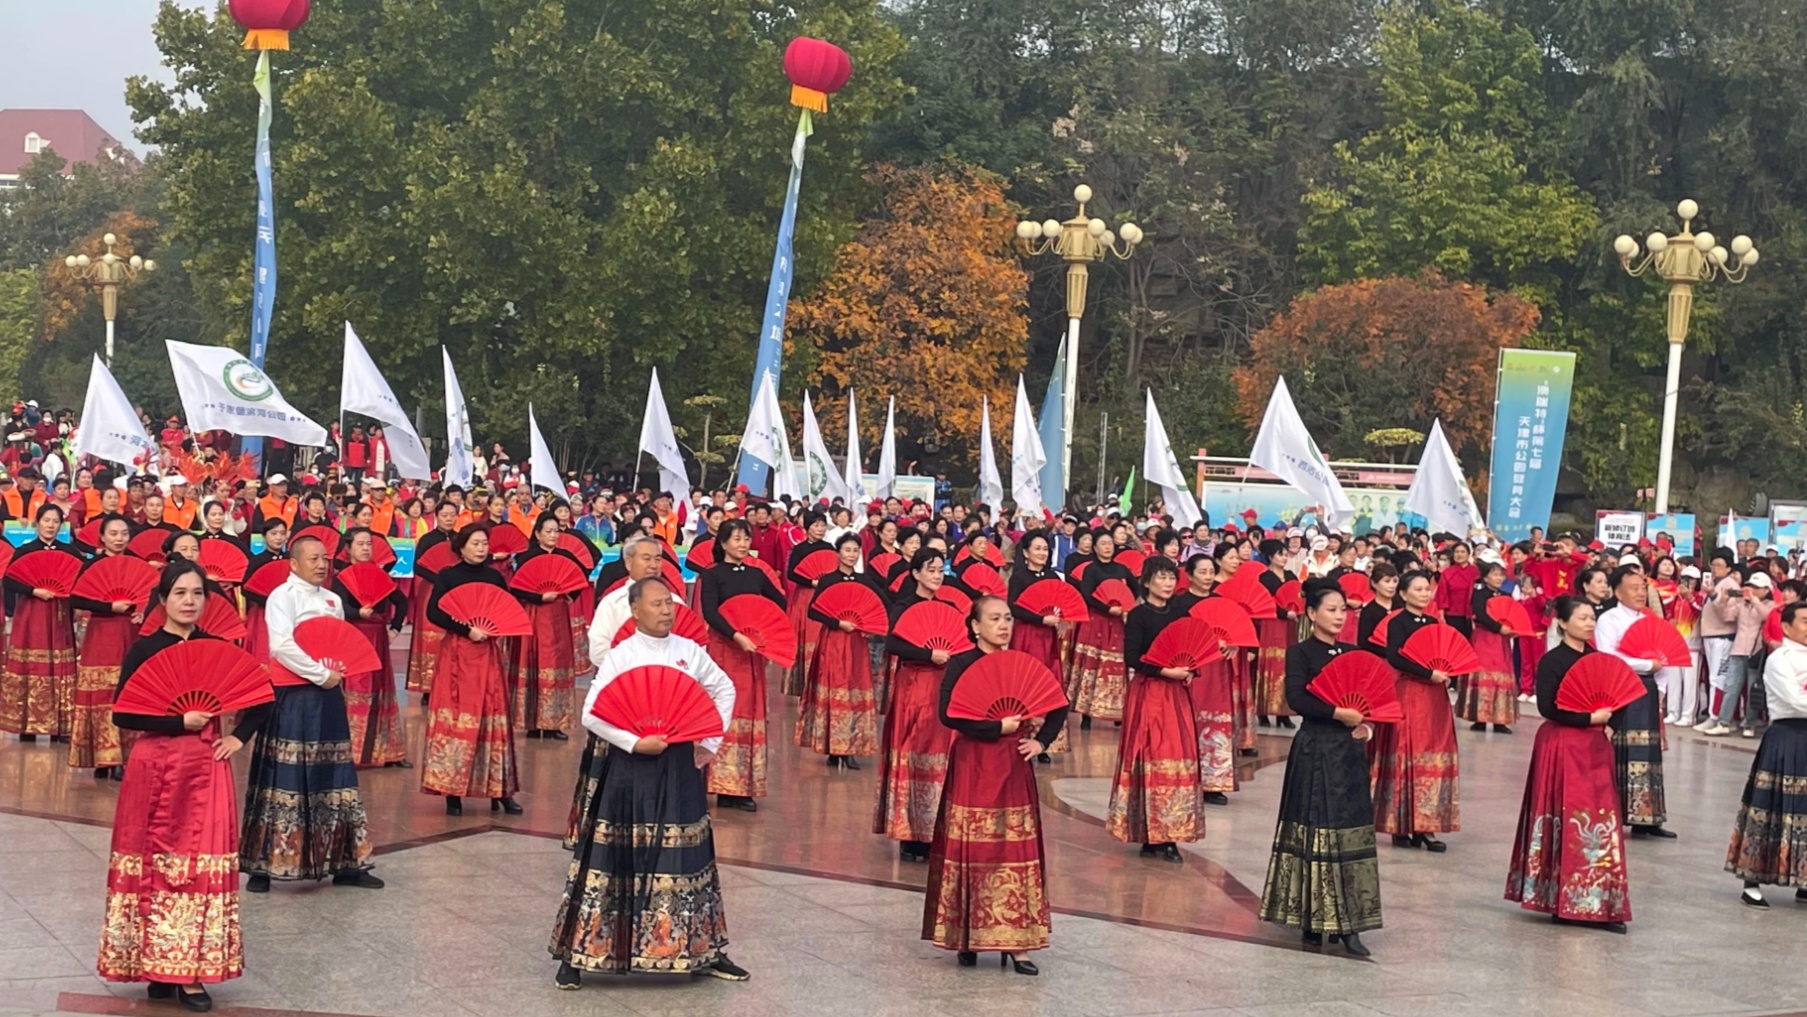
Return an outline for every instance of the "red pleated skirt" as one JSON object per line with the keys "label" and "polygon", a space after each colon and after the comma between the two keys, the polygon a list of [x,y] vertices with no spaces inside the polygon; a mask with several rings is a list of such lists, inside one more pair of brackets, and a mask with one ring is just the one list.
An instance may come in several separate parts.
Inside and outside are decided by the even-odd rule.
{"label": "red pleated skirt", "polygon": [[802,695],[807,675],[823,630],[822,626],[809,617],[808,610],[815,591],[812,587],[798,586],[792,588],[787,596],[787,613],[797,637],[798,653],[795,661],[785,676],[783,692],[788,695]]}
{"label": "red pleated skirt", "polygon": [[1202,792],[1228,792],[1237,790],[1235,701],[1234,690],[1236,670],[1228,659],[1221,659],[1198,670],[1188,689],[1196,737],[1199,785]]}
{"label": "red pleated skirt", "polygon": [[18,598],[0,680],[0,731],[25,734],[65,735],[70,734],[78,667],[72,608],[67,597],[43,601],[27,594]]}
{"label": "red pleated skirt", "polygon": [[1406,716],[1405,722],[1374,725],[1376,733],[1368,744],[1376,832],[1405,835],[1454,831],[1459,829],[1458,750],[1447,686],[1401,675],[1395,684]]}
{"label": "red pleated skirt", "polygon": [[1127,686],[1127,673],[1123,655],[1124,623],[1122,617],[1100,614],[1092,616],[1078,628],[1068,694],[1074,713],[1101,719],[1121,719]]}
{"label": "red pleated skirt", "polygon": [[407,758],[406,740],[390,658],[390,635],[386,622],[378,618],[367,619],[355,618],[350,622],[371,645],[382,665],[377,671],[345,675],[342,683],[353,759],[357,766],[379,766]]}
{"label": "red pleated skirt", "polygon": [[940,684],[945,667],[918,661],[900,661],[892,678],[892,700],[882,729],[880,774],[874,832],[894,840],[925,843],[932,840],[947,772],[949,746],[955,732],[941,724],[938,715]]}
{"label": "red pleated skirt", "polygon": [[265,616],[265,605],[247,600],[244,618],[247,634],[242,642],[243,648],[261,662],[269,662],[269,639]]}
{"label": "red pleated skirt", "polygon": [[410,622],[412,630],[407,669],[406,691],[426,694],[432,692],[439,662],[441,646],[446,637],[446,632],[426,619],[426,606],[429,596],[424,594],[410,599]]}
{"label": "red pleated skirt", "polygon": [[1256,651],[1250,649],[1233,647],[1229,661],[1232,679],[1231,690],[1233,709],[1234,743],[1237,751],[1251,750],[1256,747],[1258,720],[1256,705],[1252,661]]}
{"label": "red pleated skirt", "polygon": [[1577,921],[1603,922],[1628,921],[1631,917],[1619,801],[1614,779],[1615,755],[1610,741],[1601,727],[1578,728],[1547,721],[1537,730],[1504,899],[1518,901],[1526,909]]}
{"label": "red pleated skirt", "polygon": [[427,793],[497,798],[512,795],[520,787],[506,686],[505,651],[499,638],[478,642],[449,632],[440,647],[426,735],[422,788]]}
{"label": "red pleated skirt", "polygon": [[796,732],[796,745],[822,755],[859,756],[872,754],[877,748],[877,721],[867,640],[865,634],[824,628],[810,665],[801,703]]}
{"label": "red pleated skirt", "polygon": [[950,745],[948,772],[930,851],[922,937],[945,950],[1023,952],[1047,947],[1051,930],[1037,787],[1032,766],[1017,754],[1018,734],[992,743],[955,734]]}
{"label": "red pleated skirt", "polygon": [[1254,621],[1259,644],[1256,654],[1255,676],[1256,712],[1262,716],[1288,716],[1294,713],[1286,702],[1284,685],[1285,655],[1287,647],[1296,640],[1297,622],[1263,617]]}
{"label": "red pleated skirt", "polygon": [[125,653],[137,636],[131,615],[95,614],[90,616],[82,639],[72,706],[68,765],[73,768],[91,768],[116,766],[124,763],[126,742],[111,720],[113,702]]}
{"label": "red pleated skirt", "polygon": [[514,640],[510,663],[510,684],[512,717],[515,727],[527,731],[566,731],[571,725],[574,714],[575,678],[573,632],[570,617],[570,601],[561,598],[552,602],[523,605],[532,625],[532,633]]}
{"label": "red pleated skirt", "polygon": [[1519,717],[1517,680],[1514,676],[1510,644],[1505,636],[1476,625],[1471,642],[1480,661],[1479,670],[1457,678],[1456,716],[1465,722],[1510,725],[1518,722]]}
{"label": "red pleated skirt", "polygon": [[767,666],[764,657],[742,649],[730,638],[710,630],[707,649],[710,657],[730,678],[735,688],[735,701],[730,721],[719,750],[708,772],[707,793],[757,798],[766,796],[767,748]]}
{"label": "red pleated skirt", "polygon": [[1185,683],[1138,674],[1131,680],[1126,699],[1118,764],[1107,813],[1106,830],[1116,839],[1130,843],[1153,844],[1197,840],[1205,834],[1198,774],[1197,735],[1189,692]]}

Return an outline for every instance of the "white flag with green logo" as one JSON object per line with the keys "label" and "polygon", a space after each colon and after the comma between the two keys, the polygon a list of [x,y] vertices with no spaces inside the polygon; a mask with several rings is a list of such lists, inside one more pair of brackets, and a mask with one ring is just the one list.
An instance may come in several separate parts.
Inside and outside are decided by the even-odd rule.
{"label": "white flag with green logo", "polygon": [[1291,398],[1283,377],[1278,377],[1249,459],[1251,465],[1264,469],[1312,499],[1316,516],[1329,527],[1338,527],[1355,515],[1354,508],[1333,471],[1306,429]]}
{"label": "white flag with green logo", "polygon": [[166,341],[172,369],[188,425],[192,431],[223,430],[234,434],[276,437],[296,445],[323,446],[327,439],[327,430],[289,405],[271,380],[242,354],[230,348]]}

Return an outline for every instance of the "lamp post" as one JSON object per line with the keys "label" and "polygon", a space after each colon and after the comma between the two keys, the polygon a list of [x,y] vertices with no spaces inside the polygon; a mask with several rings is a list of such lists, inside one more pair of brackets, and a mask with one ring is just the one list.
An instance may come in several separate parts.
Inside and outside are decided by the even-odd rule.
{"label": "lamp post", "polygon": [[1672,236],[1659,231],[1650,233],[1643,244],[1647,253],[1634,263],[1640,245],[1629,235],[1619,235],[1612,245],[1623,267],[1631,276],[1640,276],[1652,267],[1668,285],[1666,334],[1669,348],[1654,514],[1667,515],[1673,456],[1673,444],[1682,352],[1687,333],[1696,284],[1719,278],[1735,284],[1742,283],[1760,256],[1749,236],[1735,235],[1729,248],[1720,245],[1712,232],[1692,233],[1691,224],[1700,211],[1696,201],[1684,198],[1675,209],[1682,222],[1681,232]]}
{"label": "lamp post", "polygon": [[1132,221],[1120,226],[1122,245],[1103,219],[1088,217],[1085,207],[1093,198],[1093,190],[1083,182],[1074,188],[1073,197],[1080,206],[1077,215],[1063,223],[1052,218],[1040,223],[1024,220],[1016,225],[1016,235],[1030,254],[1056,253],[1067,263],[1067,289],[1066,300],[1068,320],[1067,355],[1064,377],[1062,443],[1062,484],[1071,487],[1071,455],[1075,422],[1079,356],[1078,351],[1080,323],[1085,309],[1089,264],[1113,254],[1120,259],[1128,259],[1145,235]]}
{"label": "lamp post", "polygon": [[112,249],[118,242],[117,236],[109,231],[102,239],[107,250],[95,260],[84,254],[74,254],[64,257],[64,264],[77,280],[101,290],[106,327],[105,356],[107,365],[111,367],[115,346],[115,323],[118,306],[118,290],[121,285],[140,274],[155,271],[155,262],[134,254],[128,259],[115,254]]}

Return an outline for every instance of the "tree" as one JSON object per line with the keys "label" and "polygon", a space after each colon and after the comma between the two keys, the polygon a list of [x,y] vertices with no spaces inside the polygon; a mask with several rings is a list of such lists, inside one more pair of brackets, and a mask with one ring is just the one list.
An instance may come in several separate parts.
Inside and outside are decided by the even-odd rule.
{"label": "tree", "polygon": [[880,206],[855,239],[841,248],[832,274],[791,312],[790,340],[811,345],[819,357],[814,378],[832,394],[852,389],[864,400],[863,445],[881,437],[884,399],[897,396],[899,429],[927,444],[947,445],[961,464],[976,464],[982,397],[990,397],[994,435],[1009,433],[1016,377],[1026,361],[1027,324],[1024,315],[1027,280],[1012,243],[1014,217],[995,176],[970,167],[947,165],[936,170],[880,165],[867,174]]}
{"label": "tree", "polygon": [[38,343],[41,330],[41,301],[37,273],[27,268],[14,268],[0,273],[0,393],[7,393],[7,399],[22,391],[21,374],[28,357]]}
{"label": "tree", "polygon": [[1513,294],[1446,279],[1430,271],[1414,278],[1367,279],[1319,288],[1302,296],[1254,337],[1251,362],[1235,372],[1238,405],[1251,434],[1259,427],[1276,378],[1284,374],[1302,419],[1328,457],[1352,458],[1362,453],[1371,431],[1405,426],[1424,433],[1438,419],[1457,454],[1484,452],[1490,437],[1494,374],[1499,348],[1517,346],[1534,331],[1540,318],[1535,307]]}

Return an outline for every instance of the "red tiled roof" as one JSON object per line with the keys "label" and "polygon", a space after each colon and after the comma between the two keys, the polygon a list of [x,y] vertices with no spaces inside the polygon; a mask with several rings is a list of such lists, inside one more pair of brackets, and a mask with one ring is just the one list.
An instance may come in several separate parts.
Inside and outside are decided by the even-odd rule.
{"label": "red tiled roof", "polygon": [[122,157],[136,163],[136,156],[99,126],[85,111],[70,109],[0,109],[0,175],[16,175],[34,156],[25,151],[27,134],[35,133],[70,163],[93,162],[103,149],[116,148]]}

